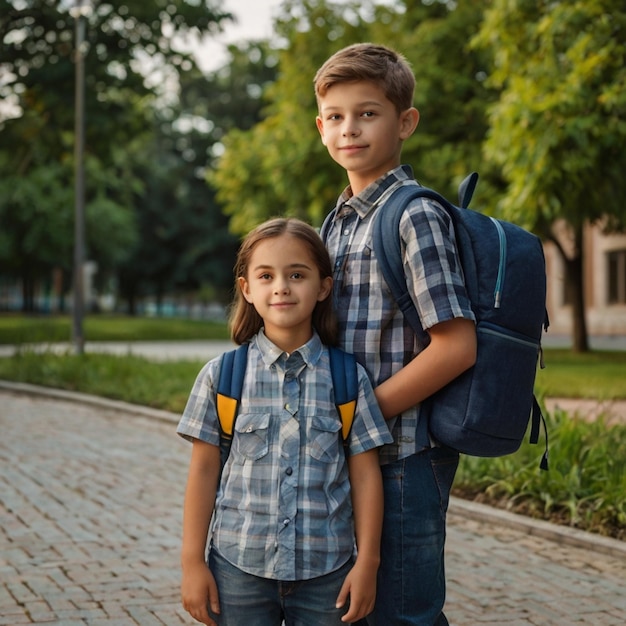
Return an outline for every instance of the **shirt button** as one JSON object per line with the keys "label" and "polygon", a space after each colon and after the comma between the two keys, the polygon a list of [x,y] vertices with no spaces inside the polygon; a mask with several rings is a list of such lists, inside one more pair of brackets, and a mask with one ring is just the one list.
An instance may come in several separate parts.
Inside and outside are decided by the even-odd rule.
{"label": "shirt button", "polygon": [[285,410],[289,411],[290,409],[290,404],[288,403],[287,402],[284,406]]}
{"label": "shirt button", "polygon": [[286,518],[286,519],[283,520],[283,524],[284,526],[288,526],[290,522],[290,520]]}
{"label": "shirt button", "polygon": [[293,474],[293,470],[292,467],[288,467],[287,469],[286,467],[285,473],[289,476],[291,476]]}
{"label": "shirt button", "polygon": [[345,230],[344,228],[343,235],[346,236],[350,234],[350,229],[346,228]]}

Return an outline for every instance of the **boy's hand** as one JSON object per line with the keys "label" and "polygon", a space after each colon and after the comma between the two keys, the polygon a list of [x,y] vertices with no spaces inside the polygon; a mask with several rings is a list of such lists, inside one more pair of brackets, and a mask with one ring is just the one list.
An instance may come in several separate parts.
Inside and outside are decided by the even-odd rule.
{"label": "boy's hand", "polygon": [[181,596],[183,608],[197,621],[208,626],[217,626],[215,621],[210,616],[208,610],[209,605],[212,612],[216,614],[220,614],[219,600],[217,586],[213,575],[205,563],[198,563],[198,564],[184,569],[181,587]]}
{"label": "boy's hand", "polygon": [[376,591],[376,582],[377,568],[369,566],[365,563],[360,564],[357,558],[357,561],[345,579],[337,599],[336,606],[339,608],[345,606],[349,596],[350,604],[348,612],[341,618],[343,622],[350,623],[358,621],[373,611],[375,603]]}

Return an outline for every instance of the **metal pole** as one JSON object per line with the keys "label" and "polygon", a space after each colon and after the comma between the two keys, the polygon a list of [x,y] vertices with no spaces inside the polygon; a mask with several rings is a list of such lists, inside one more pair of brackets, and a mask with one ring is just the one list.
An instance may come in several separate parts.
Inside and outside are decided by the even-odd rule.
{"label": "metal pole", "polygon": [[84,56],[85,20],[82,9],[82,0],[77,0],[75,19],[76,35],[75,66],[75,208],[73,290],[73,316],[72,337],[74,348],[76,354],[84,354],[83,320],[84,316],[84,273],[85,251],[85,218],[84,211],[85,195],[84,172],[84,134],[85,128],[84,117]]}

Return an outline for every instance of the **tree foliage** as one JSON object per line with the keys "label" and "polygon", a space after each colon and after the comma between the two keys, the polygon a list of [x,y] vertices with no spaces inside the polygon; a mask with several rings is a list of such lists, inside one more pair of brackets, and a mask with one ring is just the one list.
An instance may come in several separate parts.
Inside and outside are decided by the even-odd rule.
{"label": "tree foliage", "polygon": [[[623,149],[626,138],[626,6],[619,0],[577,0],[529,3],[523,0],[493,0],[474,44],[491,51],[494,59],[488,82],[501,93],[490,111],[490,133],[485,145],[485,156],[501,170],[508,186],[500,206],[508,217],[525,224],[555,244],[562,255],[574,308],[574,348],[580,351],[588,349],[583,296],[583,226],[587,223],[600,223],[608,230],[623,229],[626,224],[626,189],[622,175],[626,168],[626,154]],[[561,235],[563,221],[567,226],[567,242]]]}
{"label": "tree foliage", "polygon": [[279,73],[277,81],[266,90],[265,119],[249,130],[234,129],[225,139],[226,151],[211,179],[218,189],[218,198],[231,218],[231,230],[242,234],[262,220],[277,214],[292,214],[318,225],[333,205],[339,192],[347,183],[344,172],[331,160],[321,142],[315,125],[316,105],[313,90],[313,78],[317,70],[328,57],[342,47],[361,41],[372,41],[388,45],[404,53],[414,68],[417,80],[416,104],[422,113],[417,135],[405,145],[405,161],[411,163],[425,183],[445,190],[452,189],[469,170],[476,167],[486,126],[485,108],[492,95],[480,79],[487,70],[484,53],[468,49],[468,34],[478,27],[481,2],[469,0],[453,12],[443,3],[400,2],[395,5],[360,2],[336,3],[323,0],[292,0],[283,4],[275,29],[287,44],[279,53]]}
{"label": "tree foliage", "polygon": [[[172,120],[175,116],[177,84],[196,67],[192,55],[179,51],[185,38],[214,32],[229,15],[210,3],[179,0],[111,2],[94,0],[91,12],[86,17],[84,53],[86,138],[85,145],[87,248],[89,258],[97,261],[102,279],[116,271],[120,264],[131,257],[142,236],[136,214],[147,192],[146,171],[150,171],[154,157],[154,135],[161,111]],[[0,37],[2,41],[0,93],[11,106],[0,111],[0,180],[5,193],[0,194],[0,221],[9,228],[0,257],[2,274],[20,277],[26,290],[32,290],[33,281],[47,276],[54,267],[70,272],[73,234],[75,43],[75,20],[71,10],[81,3],[62,0],[0,0]],[[25,297],[25,306],[32,306],[32,299]]]}

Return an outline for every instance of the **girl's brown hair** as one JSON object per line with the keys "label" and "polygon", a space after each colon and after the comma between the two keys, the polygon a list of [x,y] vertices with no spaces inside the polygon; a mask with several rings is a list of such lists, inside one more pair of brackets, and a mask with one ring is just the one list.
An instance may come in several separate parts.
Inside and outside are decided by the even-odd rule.
{"label": "girl's brown hair", "polygon": [[315,93],[317,98],[324,97],[329,89],[336,84],[364,81],[369,81],[378,85],[400,113],[412,107],[415,84],[415,78],[408,62],[403,55],[385,46],[369,43],[357,43],[342,49],[331,56],[321,67],[316,74],[314,80]]}
{"label": "girl's brown hair", "polygon": [[[329,255],[319,235],[314,228],[302,221],[295,218],[274,218],[253,229],[244,239],[239,249],[234,269],[235,283],[235,296],[229,319],[231,337],[235,343],[240,344],[250,340],[263,326],[263,321],[252,304],[247,302],[242,293],[238,278],[247,278],[249,264],[254,248],[259,242],[285,234],[289,234],[303,242],[308,248],[317,266],[321,280],[332,276],[332,268]],[[325,299],[316,303],[312,318],[312,324],[325,345],[335,345],[337,341],[337,323],[332,304],[332,294]]]}

